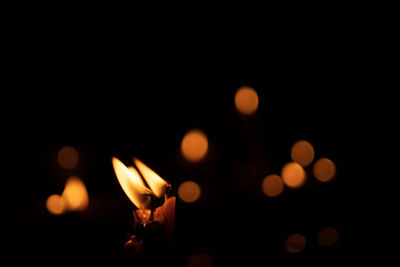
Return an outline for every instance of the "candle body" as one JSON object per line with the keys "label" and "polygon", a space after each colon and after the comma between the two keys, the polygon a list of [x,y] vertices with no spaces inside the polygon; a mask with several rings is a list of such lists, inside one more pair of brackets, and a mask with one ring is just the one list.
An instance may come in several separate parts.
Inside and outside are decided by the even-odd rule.
{"label": "candle body", "polygon": [[151,210],[136,210],[133,212],[134,218],[134,233],[126,243],[125,242],[124,248],[130,262],[134,263],[138,266],[160,266],[161,263],[164,266],[172,266],[173,256],[174,231],[175,223],[175,211],[176,197],[166,197],[163,205],[157,208],[151,214]]}

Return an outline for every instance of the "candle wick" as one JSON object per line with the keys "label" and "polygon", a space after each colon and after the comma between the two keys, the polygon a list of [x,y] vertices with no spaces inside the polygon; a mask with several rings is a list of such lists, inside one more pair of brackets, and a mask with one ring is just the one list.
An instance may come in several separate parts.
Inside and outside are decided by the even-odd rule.
{"label": "candle wick", "polygon": [[151,196],[151,207],[150,220],[151,222],[154,218],[154,197],[152,193]]}
{"label": "candle wick", "polygon": [[171,192],[171,188],[172,188],[171,184],[167,184],[165,187],[164,195],[164,199],[165,201],[167,200],[169,195]]}

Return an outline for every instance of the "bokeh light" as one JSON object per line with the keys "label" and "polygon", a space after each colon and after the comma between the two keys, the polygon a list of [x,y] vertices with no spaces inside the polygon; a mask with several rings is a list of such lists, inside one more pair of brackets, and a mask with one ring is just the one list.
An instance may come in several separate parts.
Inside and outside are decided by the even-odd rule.
{"label": "bokeh light", "polygon": [[199,185],[196,182],[192,181],[185,181],[179,186],[178,191],[178,195],[182,201],[190,203],[198,200],[201,194],[201,190]]}
{"label": "bokeh light", "polygon": [[46,201],[46,207],[49,212],[54,215],[58,215],[63,214],[66,210],[66,203],[65,199],[61,196],[56,194],[53,194],[49,196]]}
{"label": "bokeh light", "polygon": [[335,228],[331,227],[326,227],[319,232],[317,237],[317,241],[320,246],[330,246],[334,245],[338,242],[339,236],[338,232]]}
{"label": "bokeh light", "polygon": [[313,146],[308,142],[304,140],[300,140],[293,145],[291,151],[291,159],[295,162],[299,163],[301,166],[305,167],[311,164],[314,158],[315,153],[314,150]]}
{"label": "bokeh light", "polygon": [[330,159],[326,158],[322,158],[320,159],[314,163],[313,170],[314,175],[319,181],[323,182],[327,182],[334,178],[336,171],[336,167],[335,165]]}
{"label": "bokeh light", "polygon": [[284,247],[285,246],[286,251],[293,253],[298,253],[302,251],[305,247],[307,242],[305,236],[301,234],[292,234],[286,239],[285,243]]}
{"label": "bokeh light", "polygon": [[198,162],[202,160],[206,155],[208,150],[208,140],[206,134],[200,130],[194,129],[195,130],[191,130],[186,133],[182,140],[181,147],[181,151],[183,155],[188,161],[193,162]]}
{"label": "bokeh light", "polygon": [[281,177],[282,177],[284,183],[289,187],[293,188],[297,188],[303,185],[306,179],[306,175],[305,171],[301,165],[295,162],[289,162],[283,166],[281,173]]}
{"label": "bokeh light", "polygon": [[280,176],[273,174],[271,174],[264,178],[264,179],[262,183],[262,189],[264,193],[268,196],[273,197],[277,196],[281,194],[284,188],[284,185],[282,180]]}
{"label": "bokeh light", "polygon": [[257,93],[253,88],[249,87],[245,86],[247,87],[240,87],[237,92],[236,92],[234,101],[235,103],[236,109],[241,113],[245,115],[250,115],[256,112],[257,109],[259,104],[259,99]]}
{"label": "bokeh light", "polygon": [[187,266],[190,267],[211,267],[213,264],[213,259],[210,255],[203,253],[197,253],[188,257],[187,262]]}
{"label": "bokeh light", "polygon": [[77,166],[79,159],[79,154],[77,150],[73,147],[69,146],[64,146],[66,147],[61,148],[58,154],[58,162],[62,168],[69,170],[74,168]]}
{"label": "bokeh light", "polygon": [[62,196],[66,201],[67,206],[68,210],[81,211],[85,210],[88,206],[89,202],[89,199],[87,191],[85,186],[83,182],[80,178],[75,176],[71,176],[67,181]]}

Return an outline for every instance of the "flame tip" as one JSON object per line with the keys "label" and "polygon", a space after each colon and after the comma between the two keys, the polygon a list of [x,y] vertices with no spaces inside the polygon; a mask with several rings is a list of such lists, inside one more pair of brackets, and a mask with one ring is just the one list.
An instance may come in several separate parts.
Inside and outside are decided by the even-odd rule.
{"label": "flame tip", "polygon": [[164,194],[166,182],[155,172],[151,169],[145,164],[143,162],[136,158],[134,158],[134,162],[138,170],[142,175],[144,179],[145,179],[154,195],[156,195],[159,199]]}
{"label": "flame tip", "polygon": [[135,206],[140,209],[145,209],[148,205],[149,200],[148,196],[151,192],[151,190],[145,186],[138,172],[135,168],[130,166],[128,167],[117,158],[112,156],[114,170],[116,174],[118,180],[122,188],[128,197]]}
{"label": "flame tip", "polygon": [[[127,166],[123,163],[116,157],[112,156],[112,161],[117,178],[120,184],[125,192],[134,204],[140,209],[144,209],[146,205],[142,200],[140,200],[138,195],[147,195],[153,194],[160,198],[164,194],[167,182],[136,157],[133,157],[134,166]],[[150,188],[150,189],[143,183],[142,176],[144,179]]]}

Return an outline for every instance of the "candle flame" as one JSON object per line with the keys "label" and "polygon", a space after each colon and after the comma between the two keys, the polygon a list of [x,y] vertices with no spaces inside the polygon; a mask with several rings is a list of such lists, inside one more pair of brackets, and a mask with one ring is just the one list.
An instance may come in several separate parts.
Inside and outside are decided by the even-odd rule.
{"label": "candle flame", "polygon": [[155,195],[160,198],[161,197],[162,197],[165,191],[165,188],[167,184],[161,177],[142,162],[136,158],[133,159],[133,160],[143,177],[144,178],[154,194]]}
{"label": "candle flame", "polygon": [[78,211],[82,211],[86,209],[88,207],[89,203],[89,197],[85,186],[83,182],[80,178],[75,176],[71,176],[67,181],[63,192],[62,195],[66,202],[68,210]]}
{"label": "candle flame", "polygon": [[137,208],[141,209],[145,209],[149,207],[150,201],[150,194],[152,194],[151,190],[146,187],[138,172],[132,167],[126,167],[121,161],[114,157],[113,156],[112,162],[117,178],[121,186],[125,193],[131,201]]}

